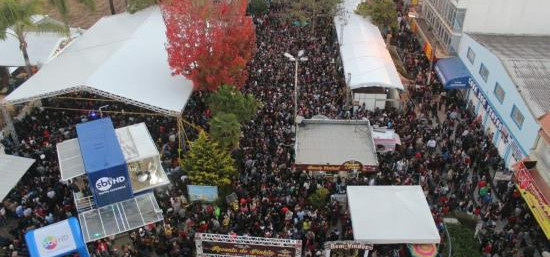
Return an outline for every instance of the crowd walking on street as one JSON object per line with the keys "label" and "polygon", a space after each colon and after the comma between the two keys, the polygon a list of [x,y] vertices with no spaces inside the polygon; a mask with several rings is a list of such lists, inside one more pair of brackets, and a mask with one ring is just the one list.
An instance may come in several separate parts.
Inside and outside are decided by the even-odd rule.
{"label": "crowd walking on street", "polygon": [[[242,91],[253,94],[262,104],[255,119],[245,124],[239,148],[232,153],[240,173],[231,186],[238,197],[238,207],[188,202],[185,185],[190,183],[184,171],[179,168],[176,120],[169,117],[123,113],[109,114],[116,128],[144,121],[163,156],[163,164],[171,180],[171,185],[154,191],[165,216],[165,221],[129,232],[128,243],[120,244],[109,238],[100,240],[89,246],[91,255],[99,257],[116,256],[193,256],[195,233],[214,233],[302,240],[304,257],[323,256],[323,242],[339,240],[354,240],[349,212],[336,202],[329,201],[325,207],[316,207],[308,202],[308,197],[321,187],[328,189],[331,194],[344,193],[346,185],[418,185],[422,186],[442,238],[441,244],[446,244],[443,218],[454,212],[464,213],[479,221],[475,236],[480,241],[481,251],[485,257],[535,257],[535,252],[550,251],[550,246],[522,199],[513,181],[495,183],[492,178],[495,171],[505,171],[503,162],[472,108],[460,96],[460,92],[444,90],[432,70],[429,62],[421,53],[419,44],[403,18],[389,42],[403,53],[403,65],[413,79],[407,82],[407,97],[398,108],[369,110],[364,106],[349,108],[345,101],[345,83],[339,57],[338,45],[331,18],[319,17],[314,33],[307,27],[296,26],[282,18],[290,6],[272,3],[267,14],[255,17],[258,51],[248,67],[250,76]],[[0,256],[28,256],[23,238],[25,230],[44,226],[76,215],[72,191],[78,188],[71,182],[60,181],[55,144],[76,137],[75,124],[93,119],[90,113],[48,108],[97,109],[103,102],[51,98],[43,101],[43,107],[36,108],[22,120],[14,123],[21,140],[18,145],[6,138],[2,141],[7,153],[33,158],[38,160],[0,206],[0,221],[6,233],[0,233]],[[298,115],[309,118],[319,114],[334,119],[368,119],[372,125],[392,128],[401,136],[402,144],[396,151],[379,154],[379,173],[362,174],[357,177],[319,176],[293,169],[294,151],[294,63],[289,61],[282,53],[296,54],[303,49],[308,60],[300,64],[298,75]],[[195,92],[188,103],[184,114],[187,121],[206,128],[209,115],[203,92]],[[407,256],[404,245],[375,246],[368,256],[384,257]],[[113,102],[109,109],[142,112],[139,108]],[[94,99],[93,94],[81,93],[68,96]],[[398,11],[400,18],[407,12],[399,0]],[[191,130],[187,133],[192,137],[197,132]]]}

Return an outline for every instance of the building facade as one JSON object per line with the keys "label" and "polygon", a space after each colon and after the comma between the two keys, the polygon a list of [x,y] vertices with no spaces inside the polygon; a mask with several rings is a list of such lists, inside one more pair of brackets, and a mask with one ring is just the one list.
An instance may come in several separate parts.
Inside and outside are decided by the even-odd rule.
{"label": "building facade", "polygon": [[415,21],[415,30],[418,29],[424,40],[428,41],[430,50],[434,49],[435,57],[439,58],[449,55],[456,55],[461,38],[463,33],[487,33],[529,35],[550,35],[550,27],[547,22],[547,14],[550,9],[550,1],[544,0],[524,0],[520,1],[514,0],[423,0],[420,8],[415,9],[419,12]]}
{"label": "building facade", "polygon": [[[468,85],[467,101],[473,106],[486,130],[486,134],[492,135],[492,139],[507,167],[528,156],[539,137],[540,125],[538,119],[550,109],[549,105],[545,103],[550,97],[550,83],[548,76],[550,70],[545,68],[550,64],[550,37],[534,36],[513,36],[466,33],[461,39],[458,55],[471,75]],[[548,44],[541,49],[541,45]],[[549,51],[546,55],[543,51]]]}

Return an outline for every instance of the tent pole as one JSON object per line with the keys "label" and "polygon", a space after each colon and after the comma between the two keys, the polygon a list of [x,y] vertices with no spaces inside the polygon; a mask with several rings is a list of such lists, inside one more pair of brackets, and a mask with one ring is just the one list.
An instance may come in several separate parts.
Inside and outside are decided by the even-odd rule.
{"label": "tent pole", "polygon": [[6,124],[6,128],[9,133],[11,136],[12,140],[13,140],[15,145],[19,145],[20,143],[14,127],[13,122],[9,113],[6,105],[1,105],[0,107],[3,117],[4,120]]}

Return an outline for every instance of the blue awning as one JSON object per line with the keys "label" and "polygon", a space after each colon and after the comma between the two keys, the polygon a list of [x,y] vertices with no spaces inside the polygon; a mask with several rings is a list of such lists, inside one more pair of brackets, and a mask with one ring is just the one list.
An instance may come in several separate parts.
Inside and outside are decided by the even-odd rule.
{"label": "blue awning", "polygon": [[435,69],[438,76],[445,89],[458,89],[467,88],[469,77],[470,79],[470,73],[462,62],[458,57],[451,57],[438,60],[435,66]]}

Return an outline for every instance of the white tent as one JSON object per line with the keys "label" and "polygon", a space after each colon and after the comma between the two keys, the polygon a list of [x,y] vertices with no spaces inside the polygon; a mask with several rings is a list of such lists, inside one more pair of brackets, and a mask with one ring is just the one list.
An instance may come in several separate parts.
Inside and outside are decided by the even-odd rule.
{"label": "white tent", "polygon": [[[48,62],[55,54],[63,40],[65,40],[66,36],[54,33],[45,33],[29,32],[26,34],[27,50],[32,65],[42,65]],[[12,35],[13,31],[8,28],[8,35],[5,40],[0,40],[0,66],[13,67],[20,67],[25,66],[23,55],[19,47],[19,41]],[[31,22],[38,23],[45,19],[53,20],[51,18],[41,15],[34,15]],[[77,36],[76,30],[72,30],[73,34]]]}
{"label": "white tent", "polygon": [[2,154],[0,154],[0,177],[3,179],[0,179],[0,203],[8,195],[11,190],[32,165],[35,161],[34,159]]}
{"label": "white tent", "polygon": [[78,91],[86,91],[125,102],[169,115],[176,115],[182,112],[192,92],[192,82],[180,76],[172,76],[167,60],[165,27],[159,7],[151,7],[145,10],[132,14],[125,13],[102,18],[82,36],[76,40],[54,59],[48,63],[36,74],[5,98],[6,104],[14,104],[47,97]]}
{"label": "white tent", "polygon": [[416,244],[440,244],[440,237],[425,196],[420,186],[347,186],[348,201],[351,214],[354,240],[364,240],[376,244],[403,244],[407,243]]}
{"label": "white tent", "polygon": [[343,9],[342,14],[334,18],[334,22],[340,45],[340,54],[343,64],[347,84],[351,89],[355,89],[367,87],[372,87],[395,88],[403,91],[403,86],[392,59],[387,49],[384,41],[378,28],[368,20],[358,15],[354,12],[361,0],[344,0],[342,4]]}

